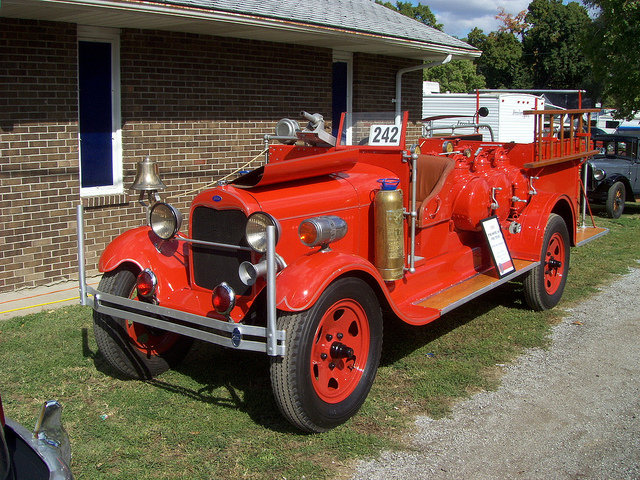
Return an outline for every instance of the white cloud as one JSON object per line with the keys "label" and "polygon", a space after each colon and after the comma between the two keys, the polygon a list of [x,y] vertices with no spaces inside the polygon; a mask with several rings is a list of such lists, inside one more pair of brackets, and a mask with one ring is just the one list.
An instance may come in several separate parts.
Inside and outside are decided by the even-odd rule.
{"label": "white cloud", "polygon": [[531,0],[422,0],[411,2],[415,4],[421,3],[429,6],[430,10],[435,15],[438,22],[443,24],[444,33],[463,38],[475,27],[482,29],[486,35],[492,31],[496,31],[502,23],[494,17],[500,12],[500,7],[504,8],[506,13],[514,15],[527,8]]}

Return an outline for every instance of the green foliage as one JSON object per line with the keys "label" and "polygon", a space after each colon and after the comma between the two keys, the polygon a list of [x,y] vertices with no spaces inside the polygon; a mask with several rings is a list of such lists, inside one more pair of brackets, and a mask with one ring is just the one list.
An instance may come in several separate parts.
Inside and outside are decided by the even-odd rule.
{"label": "green foliage", "polygon": [[425,70],[424,75],[424,80],[437,81],[440,85],[440,91],[444,92],[448,91],[454,93],[465,93],[478,89],[485,88],[485,80],[483,76],[477,73],[475,65],[470,60],[454,60],[447,64],[435,67]]}
{"label": "green foliage", "polygon": [[583,86],[590,73],[591,65],[585,58],[580,47],[580,40],[584,31],[588,28],[590,21],[587,10],[576,2],[571,2],[565,5],[561,0],[533,0],[529,5],[526,21],[529,25],[523,36],[523,53],[526,63],[530,66],[533,88],[564,89],[575,89]]}
{"label": "green foliage", "polygon": [[488,35],[484,35],[482,30],[474,29],[469,35],[469,43],[483,51],[483,55],[476,60],[478,73],[486,77],[487,88],[497,88],[501,89],[508,88],[531,88],[530,71],[523,61],[523,46],[513,33],[505,31],[499,32],[492,32]]}
{"label": "green foliage", "polygon": [[525,89],[570,89],[589,88],[592,93],[598,93],[598,86],[591,78],[591,63],[584,57],[579,41],[590,22],[587,10],[576,2],[571,2],[565,5],[562,0],[532,0],[526,12],[521,12],[514,16],[502,10],[498,17],[504,23],[498,30],[487,35],[477,28],[469,33],[467,42],[484,52],[476,62],[479,74],[484,75],[488,88]]}
{"label": "green foliage", "polygon": [[640,111],[640,3],[636,0],[583,0],[586,4],[594,8],[596,17],[586,32],[583,39],[586,54],[593,64],[594,77],[603,84],[605,101],[608,106],[616,109],[620,117],[631,118],[635,111]]}
{"label": "green foliage", "polygon": [[436,17],[430,10],[429,6],[418,3],[418,5],[414,5],[410,2],[397,1],[395,5],[390,2],[384,2],[380,0],[376,0],[376,3],[380,4],[388,8],[396,11],[406,16],[414,19],[426,25],[439,30],[442,30],[444,24],[437,23]]}

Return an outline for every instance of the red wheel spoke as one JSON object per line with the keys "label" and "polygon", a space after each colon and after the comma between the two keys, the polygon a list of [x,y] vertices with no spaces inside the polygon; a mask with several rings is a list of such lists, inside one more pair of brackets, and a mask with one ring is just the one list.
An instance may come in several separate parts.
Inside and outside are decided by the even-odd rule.
{"label": "red wheel spoke", "polygon": [[311,371],[314,388],[321,399],[329,403],[337,403],[348,397],[356,388],[364,370],[370,343],[368,319],[364,310],[361,305],[350,299],[345,299],[338,302],[326,311],[318,327],[315,337],[316,341],[313,347],[311,358]]}
{"label": "red wheel spoke", "polygon": [[550,240],[547,249],[546,258],[545,260],[547,264],[545,269],[544,278],[545,288],[548,294],[553,295],[561,285],[565,270],[564,260],[565,256],[565,245],[562,237],[559,233],[555,233]]}

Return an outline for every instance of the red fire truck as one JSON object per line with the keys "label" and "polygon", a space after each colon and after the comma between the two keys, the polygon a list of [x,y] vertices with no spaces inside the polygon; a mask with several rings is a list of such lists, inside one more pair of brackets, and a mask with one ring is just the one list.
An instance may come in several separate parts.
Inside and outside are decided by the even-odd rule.
{"label": "red fire truck", "polygon": [[119,235],[105,250],[98,265],[104,276],[96,290],[87,286],[81,267],[81,301],[94,307],[94,334],[102,354],[122,375],[142,379],[156,376],[183,359],[195,338],[234,349],[264,352],[271,358],[270,374],[274,395],[283,415],[299,429],[321,433],[344,422],[356,413],[369,393],[381,356],[383,323],[391,315],[413,325],[422,325],[517,276],[523,281],[526,303],[536,311],[555,307],[562,295],[569,268],[570,248],[605,234],[606,230],[582,225],[580,165],[595,152],[589,149],[589,115],[596,110],[530,111],[536,118],[535,142],[529,144],[488,142],[475,133],[421,139],[407,149],[408,114],[343,114],[337,138],[326,132],[322,115],[303,112],[307,126],[286,118],[277,123],[275,135],[266,135],[266,164],[198,193],[190,206],[187,234],[181,229],[182,215],[172,204],[158,200],[156,182],[141,174],[133,187],[149,195],[148,224]]}

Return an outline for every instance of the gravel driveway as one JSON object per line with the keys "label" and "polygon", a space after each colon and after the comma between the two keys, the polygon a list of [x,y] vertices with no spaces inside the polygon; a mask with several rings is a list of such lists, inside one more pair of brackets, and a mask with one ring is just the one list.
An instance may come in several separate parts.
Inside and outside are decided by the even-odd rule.
{"label": "gravel driveway", "polygon": [[553,328],[551,349],[532,349],[506,368],[501,387],[496,392],[483,392],[457,404],[449,418],[440,420],[420,416],[416,422],[416,433],[412,435],[410,451],[384,452],[378,460],[359,463],[352,480],[403,479],[640,479],[640,268],[630,272],[571,310],[561,323]]}

